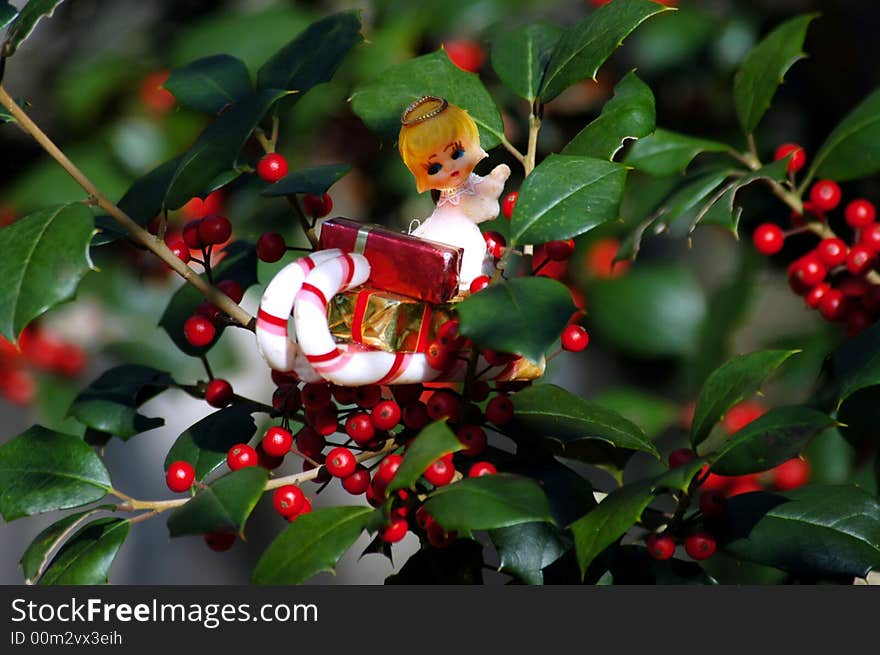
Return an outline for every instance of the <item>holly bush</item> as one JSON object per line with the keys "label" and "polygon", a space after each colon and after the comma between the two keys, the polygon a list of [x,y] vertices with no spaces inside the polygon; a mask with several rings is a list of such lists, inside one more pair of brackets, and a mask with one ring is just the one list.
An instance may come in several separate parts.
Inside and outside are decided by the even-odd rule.
{"label": "holly bush", "polygon": [[[690,3],[617,0],[566,7],[557,24],[524,3],[374,2],[366,13],[271,5],[258,11],[176,9],[189,27],[144,59],[132,43],[65,63],[53,96],[29,101],[34,80],[13,80],[24,40],[58,22],[78,20],[59,0],[31,0],[18,7],[1,1],[4,150],[34,165],[6,161],[0,246],[0,386],[7,403],[33,407],[38,423],[0,445],[0,511],[5,522],[60,511],[20,557],[25,581],[41,584],[106,583],[114,559],[143,521],[166,519],[169,537],[203,536],[208,548],[225,551],[248,536],[261,504],[274,507],[273,538],[251,568],[257,584],[298,584],[331,569],[365,532],[372,539],[364,554],[400,558],[402,538],[413,546],[387,583],[477,583],[492,568],[514,583],[853,583],[880,564],[878,390],[880,383],[880,229],[871,197],[880,167],[880,90],[864,94],[808,152],[780,84],[796,72],[811,33],[824,19],[814,14],[781,17],[770,25],[730,9],[721,17]],[[462,357],[469,364],[463,384],[344,387],[309,382],[262,365],[252,337],[229,345],[232,336],[254,330],[253,301],[279,267],[316,248],[319,220],[334,213],[405,229],[410,217],[431,212],[426,199],[418,199],[394,148],[402,108],[430,93],[468,110],[493,161],[514,167],[498,218],[482,226],[499,268],[462,301],[432,347],[438,368]],[[169,444],[164,471],[147,472],[161,500],[138,499],[108,466],[103,454],[159,435],[167,417],[145,414],[146,403],[173,395],[190,398],[202,416]],[[495,364],[548,357],[543,380],[488,383],[475,365],[479,352]],[[643,78],[661,82],[690,113],[674,112]],[[322,502],[327,486],[342,486],[348,502]],[[24,135],[48,154],[36,159]],[[44,133],[30,114],[53,126]]]}

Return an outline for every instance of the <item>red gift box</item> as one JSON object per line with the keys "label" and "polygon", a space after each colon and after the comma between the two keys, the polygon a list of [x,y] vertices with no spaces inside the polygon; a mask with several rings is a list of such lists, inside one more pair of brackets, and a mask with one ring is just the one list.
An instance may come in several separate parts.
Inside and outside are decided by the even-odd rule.
{"label": "red gift box", "polygon": [[319,245],[321,249],[338,248],[344,252],[362,253],[370,263],[371,271],[368,284],[374,287],[436,304],[447,302],[458,294],[462,249],[398,232],[381,226],[366,224],[343,218],[335,218],[325,221],[321,226]]}

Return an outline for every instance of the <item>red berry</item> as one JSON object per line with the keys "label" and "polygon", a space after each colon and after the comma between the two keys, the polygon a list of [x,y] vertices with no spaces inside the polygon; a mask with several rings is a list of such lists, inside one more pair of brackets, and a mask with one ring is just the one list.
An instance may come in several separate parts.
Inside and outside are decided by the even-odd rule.
{"label": "red berry", "polygon": [[326,193],[321,196],[307,193],[303,198],[303,206],[306,214],[315,218],[320,218],[326,216],[332,211],[333,205],[332,198]]}
{"label": "red berry", "polygon": [[433,522],[428,524],[426,531],[429,543],[436,548],[445,548],[453,544],[457,537],[456,531],[446,532],[439,523]]}
{"label": "red berry", "polygon": [[672,469],[677,468],[696,459],[696,453],[692,450],[688,448],[678,448],[671,452],[668,459],[669,467]]}
{"label": "red berry", "polygon": [[512,420],[514,412],[513,404],[509,397],[505,395],[499,394],[490,400],[487,404],[485,412],[488,421],[498,426],[504,426]]}
{"label": "red berry", "polygon": [[432,420],[440,420],[446,418],[451,418],[455,419],[459,415],[461,408],[461,397],[456,393],[449,389],[439,389],[433,393],[426,403],[428,415]]}
{"label": "red berry", "polygon": [[495,466],[488,462],[476,462],[469,468],[468,477],[480,477],[486,475],[491,475],[497,473],[497,470]]}
{"label": "red berry", "polygon": [[198,233],[201,240],[205,245],[217,245],[226,242],[231,236],[232,227],[228,218],[221,216],[212,215],[203,218],[198,227]]}
{"label": "red berry", "polygon": [[199,227],[203,219],[199,218],[188,222],[184,225],[182,233],[183,239],[187,246],[192,249],[201,249],[206,245],[201,237]]}
{"label": "red berry", "polygon": [[342,479],[341,483],[344,489],[349,493],[353,495],[365,494],[370,485],[371,479],[369,471],[362,465],[358,464],[353,473]]}
{"label": "red berry", "polygon": [[775,153],[774,160],[780,160],[792,154],[787,166],[788,173],[794,173],[802,169],[806,162],[806,154],[803,148],[799,144],[793,143],[784,143],[778,147]]}
{"label": "red berry", "polygon": [[871,313],[876,314],[880,313],[880,286],[874,285],[870,285],[862,299],[863,306]]}
{"label": "red berry", "polygon": [[184,335],[188,343],[195,347],[204,347],[210,344],[214,340],[216,333],[216,329],[213,323],[203,316],[195,315],[187,319],[184,325]]}
{"label": "red berry", "polygon": [[234,392],[230,383],[224,379],[216,378],[208,383],[205,393],[205,399],[208,404],[216,408],[221,408],[225,407],[231,403],[234,397]]}
{"label": "red berry", "polygon": [[206,318],[216,326],[220,324],[224,315],[224,314],[215,304],[205,301],[196,306],[195,314]]}
{"label": "red berry", "polygon": [[301,399],[303,404],[307,409],[316,410],[324,408],[330,405],[332,396],[329,386],[325,383],[309,383],[303,386],[301,393]]}
{"label": "red berry", "polygon": [[372,484],[376,486],[377,490],[384,490],[390,483],[400,466],[403,460],[403,456],[396,454],[388,454],[382,461],[377,468],[374,476]]}
{"label": "red berry", "polygon": [[261,442],[257,444],[255,449],[258,456],[258,465],[267,470],[274,470],[281,466],[284,462],[284,457],[273,456],[266,453]]}
{"label": "red berry", "polygon": [[181,239],[177,239],[167,244],[172,253],[184,263],[188,263],[190,259],[190,250],[186,243]]}
{"label": "red berry", "polygon": [[545,250],[548,257],[553,261],[567,261],[575,249],[575,244],[573,239],[546,242],[545,246]]}
{"label": "red berry", "polygon": [[402,414],[401,409],[397,402],[390,400],[383,400],[373,407],[371,414],[371,419],[375,428],[381,430],[390,430],[400,422]]}
{"label": "red berry", "polygon": [[266,153],[259,161],[257,165],[257,173],[261,179],[267,182],[272,183],[276,182],[284,177],[288,171],[288,164],[285,158],[280,153]]}
{"label": "red berry", "polygon": [[817,181],[810,190],[810,199],[815,209],[819,211],[830,211],[837,207],[840,202],[842,197],[842,193],[838,184],[832,180],[825,179]]}
{"label": "red berry", "polygon": [[326,457],[325,466],[330,475],[340,478],[346,478],[354,472],[357,466],[357,462],[354,455],[348,448],[342,447],[335,447],[329,451]]}
{"label": "red berry", "polygon": [[457,350],[454,350],[442,344],[438,339],[429,344],[425,354],[427,363],[430,367],[439,371],[446,371],[452,368],[455,364],[457,360]]}
{"label": "red berry", "polygon": [[495,231],[486,231],[483,235],[486,244],[487,250],[494,258],[499,258],[503,255],[506,244],[505,238],[499,233]]}
{"label": "red berry", "polygon": [[875,252],[880,252],[880,224],[871,224],[871,225],[863,229],[860,236],[859,243],[860,244],[868,247]]}
{"label": "red berry", "polygon": [[479,425],[464,425],[457,430],[456,435],[459,440],[465,447],[462,451],[463,454],[470,457],[476,457],[484,452],[488,444],[488,439],[485,431]]}
{"label": "red berry", "polygon": [[359,412],[349,416],[345,424],[345,431],[357,444],[367,444],[375,437],[375,429],[370,414]]}
{"label": "red berry", "polygon": [[646,540],[646,545],[649,556],[656,560],[667,560],[673,556],[675,549],[675,543],[671,536],[664,534],[651,533]]}
{"label": "red berry", "polygon": [[318,410],[314,410],[311,416],[310,424],[319,435],[328,436],[334,434],[338,429],[338,413],[335,406],[328,406]]}
{"label": "red berry", "polygon": [[300,512],[287,520],[292,521],[301,516],[312,512],[312,503],[308,497],[304,497],[302,509],[301,507]]}
{"label": "red berry", "polygon": [[272,401],[272,405],[276,410],[285,414],[290,414],[297,411],[302,405],[300,391],[296,384],[287,383],[277,387],[273,394]]}
{"label": "red berry", "polygon": [[762,404],[751,401],[745,401],[737,404],[730,408],[725,415],[722,424],[723,427],[728,434],[734,434],[747,425],[767,412]]}
{"label": "red berry", "polygon": [[759,253],[763,255],[774,255],[780,251],[785,244],[785,234],[779,226],[774,223],[764,223],[759,225],[752,237],[752,242]]}
{"label": "red berry", "polygon": [[690,557],[696,560],[703,560],[708,558],[716,551],[716,542],[714,538],[704,531],[698,531],[687,536],[685,540],[685,550]]}
{"label": "red berry", "polygon": [[757,474],[749,474],[740,476],[733,476],[729,478],[729,483],[725,491],[727,498],[739,495],[764,490],[759,482]]}
{"label": "red berry", "polygon": [[470,293],[473,294],[478,292],[484,289],[489,286],[491,282],[491,278],[486,275],[481,275],[474,278],[471,282],[469,288]]}
{"label": "red berry", "polygon": [[229,449],[226,460],[229,467],[233,472],[244,468],[258,465],[258,456],[254,448],[246,444],[236,444]]}
{"label": "red berry", "polygon": [[490,366],[494,367],[501,366],[505,366],[519,357],[520,356],[510,353],[505,353],[487,349],[480,352],[482,356]]}
{"label": "red berry", "polygon": [[727,502],[725,496],[720,491],[714,490],[707,490],[700,495],[699,506],[701,512],[705,518],[717,518],[724,514]]}
{"label": "red berry", "polygon": [[459,333],[459,329],[460,323],[458,319],[452,319],[443,323],[437,330],[436,336],[441,345],[447,348],[460,348],[464,340]]}
{"label": "red berry", "polygon": [[423,384],[418,383],[412,384],[391,386],[392,395],[397,402],[402,407],[411,403],[419,400],[424,390]]}
{"label": "red berry", "polygon": [[866,199],[857,199],[852,201],[846,206],[844,214],[847,224],[854,229],[861,229],[870,226],[876,220],[876,210],[874,205]]}
{"label": "red berry", "polygon": [[236,539],[236,535],[233,533],[205,533],[204,538],[205,542],[210,549],[217,552],[222,552],[228,550],[234,543]]}
{"label": "red berry", "polygon": [[385,527],[381,530],[380,535],[381,539],[388,543],[394,543],[398,542],[404,538],[408,530],[408,523],[405,518],[398,518],[393,520]]}
{"label": "red berry", "polygon": [[846,333],[847,337],[852,337],[859,334],[872,325],[874,321],[870,314],[862,308],[856,307],[849,310],[847,314],[847,326]]}
{"label": "red berry", "polygon": [[142,103],[150,110],[159,114],[166,112],[175,106],[176,102],[175,96],[163,86],[170,76],[170,71],[164,69],[153,72],[143,79],[140,85],[139,92],[139,96]]}
{"label": "red berry", "polygon": [[827,269],[815,253],[809,253],[796,261],[791,265],[789,277],[806,288],[804,292],[824,281],[827,274]]}
{"label": "red berry", "polygon": [[473,402],[480,403],[487,399],[490,395],[491,389],[488,383],[484,380],[476,380],[472,386],[471,391],[471,399]]}
{"label": "red berry", "polygon": [[288,484],[276,489],[273,494],[273,505],[277,513],[286,518],[298,515],[304,507],[306,498],[301,489],[297,485]]}
{"label": "red berry", "polygon": [[362,408],[368,409],[377,405],[382,400],[381,387],[374,384],[357,387],[354,390],[354,398],[357,405]]}
{"label": "red berry", "polygon": [[286,251],[286,244],[282,235],[273,232],[269,232],[261,235],[258,240],[256,249],[258,258],[265,262],[272,263],[280,260],[284,255]]}
{"label": "red berry", "polygon": [[405,427],[411,430],[416,431],[420,430],[431,421],[426,405],[420,401],[415,401],[404,406],[402,411],[403,423]]}
{"label": "red berry", "polygon": [[514,208],[518,199],[519,191],[515,191],[507,194],[503,199],[501,203],[501,211],[503,215],[507,220],[511,219]]}
{"label": "red berry", "polygon": [[485,55],[480,45],[473,41],[469,40],[452,40],[443,42],[443,48],[454,65],[467,72],[477,73],[483,64],[485,59]]}
{"label": "red berry", "polygon": [[192,486],[195,479],[195,472],[193,467],[189,462],[183,461],[175,461],[169,465],[166,475],[166,483],[168,487],[172,492],[179,493],[189,490]]}
{"label": "red berry", "polygon": [[838,238],[826,238],[821,241],[817,247],[816,252],[819,258],[825,266],[831,269],[843,264],[847,259],[847,254],[848,250],[845,242]]}
{"label": "red berry", "polygon": [[335,385],[331,385],[331,394],[333,399],[340,405],[350,405],[355,404],[356,397],[354,388]]}
{"label": "red berry", "polygon": [[809,481],[811,470],[810,464],[804,459],[797,457],[785,462],[772,469],[773,484],[777,489],[782,490],[794,489],[803,486]]}
{"label": "red berry", "polygon": [[837,287],[846,296],[856,298],[864,296],[868,292],[872,285],[863,277],[856,277],[848,276],[837,282]]}
{"label": "red berry", "polygon": [[618,277],[624,274],[631,265],[631,261],[614,261],[618,253],[621,244],[617,239],[609,238],[603,238],[596,241],[588,248],[585,259],[585,265],[588,271],[595,277],[601,279],[609,279]]}
{"label": "red berry", "polygon": [[854,245],[851,249],[846,259],[846,266],[850,273],[854,275],[862,275],[868,271],[874,263],[875,259],[875,252],[870,248],[864,245]]}
{"label": "red berry", "polygon": [[326,444],[324,436],[315,431],[312,427],[304,426],[297,434],[295,438],[296,448],[299,452],[308,457],[314,459],[320,456]]}
{"label": "red berry", "polygon": [[829,321],[835,321],[842,320],[846,314],[846,300],[844,294],[838,289],[831,288],[825,293],[819,303],[819,311],[824,318]]}
{"label": "red berry", "polygon": [[244,295],[244,291],[239,283],[234,280],[228,279],[227,280],[223,280],[217,283],[217,288],[234,302],[236,303],[240,303]]}
{"label": "red berry", "polygon": [[283,457],[290,451],[293,445],[293,436],[288,430],[275,426],[268,429],[261,443],[264,451],[269,455],[273,457]]}
{"label": "red berry", "polygon": [[579,325],[569,324],[563,331],[561,338],[561,345],[564,350],[572,352],[579,352],[585,349],[589,342],[589,336],[585,329]]}

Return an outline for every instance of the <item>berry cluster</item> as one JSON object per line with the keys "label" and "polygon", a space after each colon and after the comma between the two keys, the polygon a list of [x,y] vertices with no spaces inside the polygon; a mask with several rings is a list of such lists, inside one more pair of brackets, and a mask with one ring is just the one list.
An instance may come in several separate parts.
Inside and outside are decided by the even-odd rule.
{"label": "berry cluster", "polygon": [[45,372],[58,374],[67,377],[75,377],[82,373],[87,363],[86,355],[78,346],[66,342],[50,331],[32,323],[22,331],[17,347],[0,335],[0,393],[8,402],[22,406],[30,404],[34,399],[37,388],[36,372]]}
{"label": "berry cluster", "polygon": [[[842,188],[833,180],[825,179],[814,182],[809,192],[809,200],[804,203],[804,215],[792,215],[794,227],[786,231],[774,223],[763,223],[753,233],[753,243],[760,253],[769,256],[781,252],[789,235],[813,232],[820,239],[812,248],[789,264],[787,273],[791,290],[804,297],[807,306],[818,311],[823,318],[829,321],[846,323],[847,336],[855,336],[880,318],[880,276],[876,270],[880,259],[880,224],[876,223],[876,208],[866,199],[854,199],[844,206],[842,220],[832,213],[842,205]],[[776,158],[790,157],[788,171],[793,175],[806,164],[806,155],[798,144],[784,144],[776,151]],[[845,238],[838,236],[832,226],[838,226]]]}

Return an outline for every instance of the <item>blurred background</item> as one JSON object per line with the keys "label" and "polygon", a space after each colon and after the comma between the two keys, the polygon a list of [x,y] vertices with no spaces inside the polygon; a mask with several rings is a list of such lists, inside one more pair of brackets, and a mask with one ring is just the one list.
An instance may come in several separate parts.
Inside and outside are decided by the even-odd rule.
{"label": "blurred background", "polygon": [[[2,83],[14,97],[26,99],[32,116],[111,199],[119,199],[134,179],[185,149],[207,122],[203,115],[178,108],[161,85],[170,69],[214,53],[230,53],[244,60],[253,74],[267,57],[314,20],[343,9],[361,8],[366,41],[350,55],[332,82],[313,89],[282,118],[279,147],[293,168],[345,161],[353,171],[332,188],[333,214],[400,228],[432,211],[430,197],[418,195],[393,143],[381,143],[350,110],[347,99],[355,88],[395,64],[444,46],[457,65],[478,72],[504,114],[508,139],[523,149],[528,107],[500,84],[490,65],[488,42],[502,26],[540,21],[569,26],[594,11],[593,1],[460,0],[343,2],[79,0],[62,4],[10,60]],[[635,264],[610,265],[620,240],[651,211],[659,182],[633,173],[622,209],[623,221],[581,236],[568,268],[542,271],[567,280],[585,311],[592,342],[583,354],[564,353],[550,363],[547,379],[619,410],[656,435],[662,453],[684,444],[688,411],[705,376],[731,354],[769,347],[803,348],[757,402],[767,407],[808,397],[825,355],[843,338],[842,328],[825,323],[788,289],[783,272],[801,245],[794,239],[771,261],[754,255],[748,236],[759,222],[787,223],[789,211],[760,188],[743,191],[742,241],[714,228],[699,228],[692,241],[672,235],[647,239]],[[880,17],[873,3],[856,0],[679,0],[678,10],[651,20],[626,41],[594,81],[577,84],[546,107],[538,156],[558,151],[599,112],[621,77],[634,68],[656,93],[657,126],[741,145],[731,91],[731,78],[744,54],[771,28],[798,13],[822,12],[809,30],[805,48],[810,57],[791,68],[756,136],[760,155],[768,160],[781,142],[800,142],[810,157],[839,120],[880,83]],[[205,376],[200,361],[182,355],[156,323],[179,280],[141,250],[121,243],[94,251],[96,268],[81,285],[77,300],[46,315],[26,337],[22,355],[5,346],[0,354],[0,441],[6,441],[36,423],[78,434],[84,429],[64,415],[76,392],[112,365],[132,361],[170,370],[178,381],[190,382]],[[162,519],[136,525],[112,570],[111,582],[122,584],[244,584],[262,550],[284,525],[265,498],[249,522],[248,541],[225,553],[211,553],[197,537],[170,541]],[[172,390],[143,405],[142,414],[166,417],[166,425],[123,442],[113,439],[104,450],[116,486],[137,498],[165,498],[163,459],[177,436],[210,410],[204,403]],[[0,226],[48,204],[83,199],[83,192],[13,124],[0,126]],[[192,202],[171,218],[178,224],[207,212],[221,212],[232,220],[235,238],[255,240],[265,231],[279,231],[292,243],[306,244],[285,200],[262,198],[256,176],[244,176],[206,203]],[[824,433],[807,454],[815,481],[855,480],[876,491],[870,423]],[[238,393],[267,402],[274,388],[250,333],[230,329],[209,357],[216,373],[230,380]],[[394,563],[374,553],[357,560],[369,540],[362,538],[341,562],[337,576],[318,575],[319,583],[379,583],[419,546],[411,534],[394,548]],[[31,539],[56,516],[50,515],[0,524],[0,584],[22,583],[18,559]],[[844,197],[880,201],[877,177],[843,185]],[[280,266],[260,263],[260,284],[248,291],[242,305],[254,314],[263,286]],[[507,189],[519,188],[522,172],[502,149],[494,150],[486,168],[506,160],[515,169]],[[336,484],[317,497],[316,505],[353,502]],[[597,470],[590,473],[599,488],[610,488],[612,480]]]}

